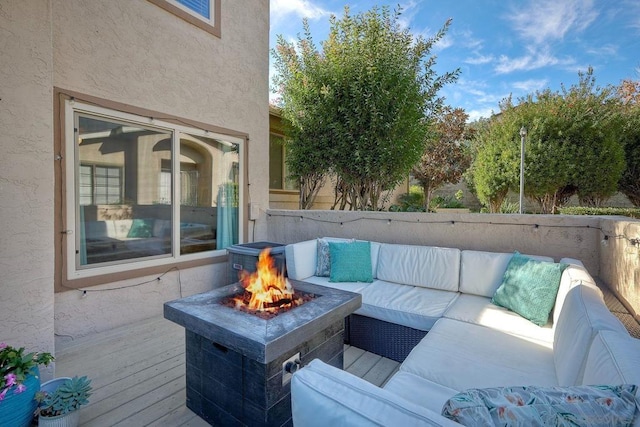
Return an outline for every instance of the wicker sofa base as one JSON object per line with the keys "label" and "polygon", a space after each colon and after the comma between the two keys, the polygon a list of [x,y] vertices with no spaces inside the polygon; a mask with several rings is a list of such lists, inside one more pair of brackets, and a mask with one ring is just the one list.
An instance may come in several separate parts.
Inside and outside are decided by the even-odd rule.
{"label": "wicker sofa base", "polygon": [[387,322],[369,317],[353,314],[345,319],[345,343],[402,363],[414,347],[426,336],[427,332],[400,325]]}

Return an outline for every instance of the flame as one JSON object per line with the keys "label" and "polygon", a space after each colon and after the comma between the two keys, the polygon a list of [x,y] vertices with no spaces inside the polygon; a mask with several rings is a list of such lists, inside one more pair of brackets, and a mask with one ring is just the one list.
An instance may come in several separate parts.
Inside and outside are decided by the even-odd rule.
{"label": "flame", "polygon": [[[246,307],[251,310],[262,311],[277,311],[280,305],[288,304],[290,305],[293,298],[294,291],[289,281],[275,267],[275,261],[270,255],[271,248],[267,248],[260,252],[257,264],[256,263],[257,270],[253,274],[242,270],[240,277],[241,284],[250,295],[250,299]],[[236,305],[244,305],[246,300],[242,297],[234,298]]]}

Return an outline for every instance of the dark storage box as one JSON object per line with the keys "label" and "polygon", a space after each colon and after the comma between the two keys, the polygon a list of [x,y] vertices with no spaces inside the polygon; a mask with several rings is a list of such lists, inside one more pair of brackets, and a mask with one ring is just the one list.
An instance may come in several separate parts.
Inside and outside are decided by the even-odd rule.
{"label": "dark storage box", "polygon": [[256,264],[258,261],[258,257],[261,251],[266,248],[271,248],[271,255],[275,261],[275,265],[278,270],[286,273],[285,245],[280,243],[266,242],[255,242],[251,243],[233,245],[227,248],[228,254],[228,283],[236,283],[239,279],[238,274],[243,270],[251,273],[256,271]]}

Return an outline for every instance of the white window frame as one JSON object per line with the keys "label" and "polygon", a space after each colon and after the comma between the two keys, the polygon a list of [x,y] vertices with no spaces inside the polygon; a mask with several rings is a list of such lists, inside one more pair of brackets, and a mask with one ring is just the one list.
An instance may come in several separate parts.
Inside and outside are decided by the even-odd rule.
{"label": "white window frame", "polygon": [[[245,140],[241,138],[159,120],[83,103],[70,99],[65,101],[65,139],[63,143],[66,155],[65,180],[64,186],[66,193],[65,218],[68,230],[64,233],[67,237],[65,264],[66,262],[67,280],[73,280],[147,268],[226,255],[226,249],[220,249],[180,255],[180,230],[179,226],[181,213],[180,178],[180,163],[179,149],[180,145],[179,135],[182,133],[223,140],[238,145],[239,167],[239,188],[243,189],[245,185]],[[79,229],[79,190],[76,185],[79,168],[77,136],[75,130],[75,113],[85,113],[109,119],[119,120],[172,133],[172,171],[174,171],[173,182],[172,219],[172,237],[173,245],[171,254],[123,261],[108,265],[100,265],[78,266],[76,251],[80,249],[80,235],[75,231]],[[243,191],[239,190],[238,223],[244,224],[245,215]],[[244,227],[238,226],[238,242],[244,241]]]}

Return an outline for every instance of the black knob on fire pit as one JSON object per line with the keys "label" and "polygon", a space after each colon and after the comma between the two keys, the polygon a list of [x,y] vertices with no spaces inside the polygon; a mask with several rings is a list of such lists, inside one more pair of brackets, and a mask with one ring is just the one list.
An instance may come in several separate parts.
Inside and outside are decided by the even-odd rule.
{"label": "black knob on fire pit", "polygon": [[291,361],[286,363],[285,367],[285,371],[292,374],[296,372],[301,366],[301,364],[300,360],[294,360],[296,361]]}

